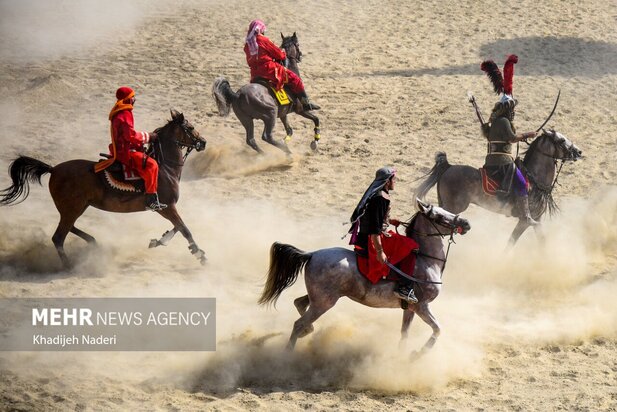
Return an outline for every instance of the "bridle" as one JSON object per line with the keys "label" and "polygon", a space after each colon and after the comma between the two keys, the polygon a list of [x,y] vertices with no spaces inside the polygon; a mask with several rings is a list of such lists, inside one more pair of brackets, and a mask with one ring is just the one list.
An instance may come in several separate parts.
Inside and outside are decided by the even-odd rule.
{"label": "bridle", "polygon": [[[459,219],[459,215],[455,215],[452,224],[444,224],[442,223],[436,224],[434,220],[429,218],[425,213],[418,212],[414,215],[411,218],[408,222],[401,222],[401,224],[408,229],[410,233],[414,233],[419,236],[431,237],[438,236],[443,239],[449,236],[445,258],[441,258],[418,251],[416,252],[417,256],[421,256],[442,262],[440,277],[441,279],[444,273],[451,245],[455,242],[453,237],[454,233],[458,233],[458,230],[461,226],[457,223]],[[424,215],[429,221],[437,233],[431,232],[422,232],[410,227],[419,214]],[[429,281],[416,278],[412,276],[408,276],[408,278],[418,283],[431,284],[442,284],[442,281]],[[447,227],[451,230],[449,233],[445,233],[440,230],[439,226],[443,227]],[[431,211],[433,206],[430,206],[428,213]]]}
{"label": "bridle", "polygon": [[[193,134],[186,123],[186,119],[179,124],[174,121],[169,122],[168,124],[156,130],[157,133],[166,128],[170,124],[174,123],[182,128],[183,134],[190,139],[191,142],[181,141],[173,137],[172,143],[179,147],[181,150],[185,148],[187,149],[182,158],[182,162],[173,164],[166,162],[172,166],[183,166],[189,154],[194,150],[199,151],[205,149],[206,143],[202,141]],[[163,151],[161,148],[161,144],[159,138],[154,142],[158,147],[157,151],[161,158],[158,162],[161,163],[165,163],[165,160],[163,156]]]}
{"label": "bridle", "polygon": [[[298,63],[300,63],[302,59],[302,53],[297,42],[297,40],[294,40],[293,36],[284,39],[281,45],[281,48],[285,50],[287,54],[288,59],[296,61]],[[289,56],[288,50],[292,48],[293,47],[296,51],[295,56]]]}
{"label": "bridle", "polygon": [[[552,201],[552,192],[554,188],[558,183],[558,178],[564,164],[568,161],[576,161],[576,157],[572,155],[572,148],[566,146],[565,142],[553,143],[554,146],[560,145],[559,146],[561,150],[568,154],[561,157],[557,157],[553,154],[546,153],[539,148],[533,147],[534,151],[533,153],[537,153],[544,156],[552,159],[554,163],[554,167],[556,171],[555,176],[551,184],[547,186],[545,186],[539,183],[533,174],[527,171],[526,174],[533,186],[538,188],[541,191],[545,193],[548,200]],[[550,137],[545,131],[541,137]],[[525,140],[523,141],[531,148],[532,144]],[[537,142],[539,138],[535,140]]]}

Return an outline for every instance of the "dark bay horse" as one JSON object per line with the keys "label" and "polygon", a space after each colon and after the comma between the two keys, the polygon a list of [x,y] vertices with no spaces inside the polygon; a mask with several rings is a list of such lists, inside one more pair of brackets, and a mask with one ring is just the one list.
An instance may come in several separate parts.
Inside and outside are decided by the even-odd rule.
{"label": "dark bay horse", "polygon": [[[300,271],[304,268],[306,289],[308,294],[294,300],[294,304],[301,316],[295,323],[287,347],[293,349],[298,338],[304,337],[313,331],[313,323],[323,314],[334,306],[340,297],[346,296],[355,301],[364,305],[376,308],[401,308],[401,301],[395,294],[396,283],[391,281],[383,281],[373,284],[360,274],[357,267],[355,253],[351,250],[341,247],[322,249],[308,253],[289,245],[273,243],[270,253],[270,265],[265,286],[259,301],[260,304],[275,303],[282,292],[296,281]],[[401,340],[406,339],[409,327],[415,313],[432,328],[433,333],[424,345],[423,350],[431,349],[440,333],[440,326],[429,307],[429,303],[437,297],[441,289],[441,279],[447,256],[444,250],[442,237],[450,237],[455,233],[466,233],[470,228],[468,221],[441,208],[429,205],[417,200],[419,212],[411,218],[406,230],[406,235],[417,241],[420,248],[417,258],[413,277],[418,279],[415,284],[415,292],[419,300],[415,305],[411,303],[404,311],[401,332]]]}
{"label": "dark bay horse", "polygon": [[[290,140],[294,131],[287,121],[287,114],[294,112],[314,122],[314,139],[311,143],[311,149],[316,150],[320,135],[320,119],[311,112],[302,111],[302,105],[294,102],[283,106],[279,105],[266,86],[258,83],[250,83],[242,87],[235,93],[228,82],[223,76],[214,80],[213,89],[213,96],[221,116],[229,116],[230,106],[246,130],[246,143],[259,153],[263,153],[262,149],[257,145],[254,136],[254,119],[263,120],[264,128],[261,139],[290,154],[289,149],[285,143]],[[282,42],[281,48],[285,50],[289,61],[288,68],[300,76],[298,64],[303,59],[295,31],[292,36],[286,37],[281,34]],[[287,134],[285,142],[275,140],[273,136],[273,132],[277,117],[281,119]]]}
{"label": "dark bay horse", "polygon": [[[70,232],[92,244],[96,243],[94,237],[75,227],[75,222],[89,206],[111,212],[127,213],[144,211],[144,193],[123,191],[110,187],[103,172],[94,174],[94,162],[86,160],[72,160],[61,163],[54,167],[30,157],[20,156],[11,163],[9,170],[13,184],[8,188],[0,191],[0,205],[8,205],[18,203],[26,199],[29,193],[29,181],[41,183],[41,176],[50,172],[49,190],[60,216],[60,221],[52,239],[65,268],[70,268],[70,262],[63,247],[66,236]],[[152,145],[153,156],[159,164],[158,191],[161,202],[169,206],[157,212],[173,224],[172,229],[164,233],[160,240],[151,240],[150,247],[165,245],[179,230],[188,241],[190,252],[204,264],[206,259],[204,251],[197,246],[189,230],[180,217],[175,205],[179,198],[179,181],[186,156],[194,149],[200,151],[205,150],[206,142],[182,114],[171,110],[172,119],[164,126],[156,130],[159,137]],[[182,154],[183,148],[187,148],[186,154]]]}
{"label": "dark bay horse", "polygon": [[[531,215],[534,220],[538,221],[547,210],[552,214],[558,210],[557,206],[552,197],[552,191],[557,181],[557,176],[565,161],[575,161],[582,157],[582,152],[565,136],[553,130],[544,131],[534,140],[524,154],[522,170],[530,184],[529,201]],[[439,205],[454,213],[461,213],[467,209],[471,202],[486,209],[512,217],[512,205],[498,200],[496,196],[487,195],[482,188],[481,175],[479,169],[471,166],[463,165],[449,165],[445,152],[441,152],[436,154],[435,165],[414,193],[417,198],[423,199],[431,188],[437,183],[437,190]],[[520,218],[510,237],[510,245],[514,244],[529,226],[525,219]],[[539,230],[540,224],[533,228]],[[557,167],[559,161],[561,166]]]}

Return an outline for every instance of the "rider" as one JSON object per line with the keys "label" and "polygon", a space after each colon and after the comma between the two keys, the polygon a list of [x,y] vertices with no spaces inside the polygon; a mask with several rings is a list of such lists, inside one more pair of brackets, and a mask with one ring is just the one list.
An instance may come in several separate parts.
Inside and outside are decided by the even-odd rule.
{"label": "rider", "polygon": [[[158,165],[156,161],[144,153],[144,144],[157,139],[156,133],[141,132],[135,131],[132,110],[136,99],[134,91],[130,87],[122,86],[116,92],[116,102],[108,116],[111,123],[111,132],[112,142],[109,146],[113,159],[120,162],[130,169],[135,170],[144,181],[146,195],[145,200],[146,209],[157,211],[165,208],[168,206],[159,202],[157,191],[158,183]],[[107,166],[99,166],[97,172]]]}
{"label": "rider", "polygon": [[[369,271],[366,277],[374,284],[386,277],[391,269],[385,263],[396,264],[400,263],[401,271],[408,274],[412,274],[414,268],[410,265],[412,251],[418,248],[418,244],[412,239],[399,234],[394,231],[387,231],[388,223],[398,227],[400,220],[389,218],[390,206],[389,192],[394,190],[396,179],[396,170],[392,167],[385,166],[377,170],[375,179],[371,184],[356,207],[351,217],[352,226],[349,233],[353,234],[349,243],[355,245],[356,253],[368,253],[368,261]],[[410,302],[417,303],[418,301],[414,293],[412,281],[402,277],[398,279],[397,297]]]}
{"label": "rider", "polygon": [[500,100],[494,106],[488,124],[483,125],[482,132],[489,142],[484,167],[491,176],[504,176],[500,189],[508,194],[513,183],[516,202],[515,203],[519,218],[525,219],[528,224],[533,225],[539,224],[531,216],[529,207],[527,181],[520,170],[516,165],[512,153],[512,144],[535,137],[537,132],[517,133],[513,124],[517,102],[512,96],[514,65],[518,60],[517,55],[509,55],[504,65],[504,74],[503,78],[496,64],[491,60],[484,61],[481,66],[482,70],[486,72],[494,87],[496,94],[502,93]]}
{"label": "rider", "polygon": [[244,48],[246,59],[251,71],[251,81],[258,77],[264,78],[270,82],[276,90],[282,89],[285,84],[288,84],[291,92],[300,97],[304,111],[319,110],[320,106],[310,102],[305,90],[303,83],[300,77],[280,63],[286,60],[286,52],[278,47],[265,36],[266,26],[261,20],[253,20],[249,25]]}

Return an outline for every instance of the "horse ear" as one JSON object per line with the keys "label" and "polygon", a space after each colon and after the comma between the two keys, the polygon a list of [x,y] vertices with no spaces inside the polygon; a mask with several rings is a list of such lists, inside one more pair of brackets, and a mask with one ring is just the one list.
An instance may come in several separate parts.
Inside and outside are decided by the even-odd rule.
{"label": "horse ear", "polygon": [[285,37],[282,32],[280,32],[282,40],[284,41],[285,39]]}
{"label": "horse ear", "polygon": [[174,109],[170,109],[170,112],[173,120],[176,121],[183,122],[184,120],[183,112],[182,114]]}
{"label": "horse ear", "polygon": [[292,36],[292,38],[297,39],[297,36],[295,31]]}
{"label": "horse ear", "polygon": [[428,203],[424,202],[418,198],[416,198],[416,204],[418,209],[421,213],[425,213],[429,211],[430,206]]}

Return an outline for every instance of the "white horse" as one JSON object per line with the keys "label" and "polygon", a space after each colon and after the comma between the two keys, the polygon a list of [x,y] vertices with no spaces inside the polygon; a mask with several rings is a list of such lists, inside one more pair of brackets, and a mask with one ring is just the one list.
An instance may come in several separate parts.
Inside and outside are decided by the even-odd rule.
{"label": "white horse", "polygon": [[[333,307],[340,297],[346,296],[359,303],[375,308],[401,308],[401,301],[395,294],[396,281],[383,281],[373,284],[358,272],[355,253],[351,250],[339,247],[323,249],[308,253],[286,244],[274,243],[270,249],[271,259],[267,280],[259,304],[275,303],[282,291],[296,281],[300,271],[304,268],[307,294],[294,300],[294,304],[301,316],[295,323],[288,344],[288,349],[293,349],[298,338],[304,337],[314,330],[312,324],[324,313]],[[457,233],[465,234],[470,228],[468,221],[441,208],[417,200],[418,212],[406,224],[406,235],[414,239],[420,245],[413,276],[416,279],[414,289],[419,301],[415,304],[410,303],[404,311],[401,332],[401,340],[406,339],[411,322],[415,313],[432,328],[433,333],[424,345],[423,350],[431,349],[440,333],[440,326],[429,308],[429,303],[437,297],[441,288],[441,277],[448,256],[444,249],[442,239]]]}

